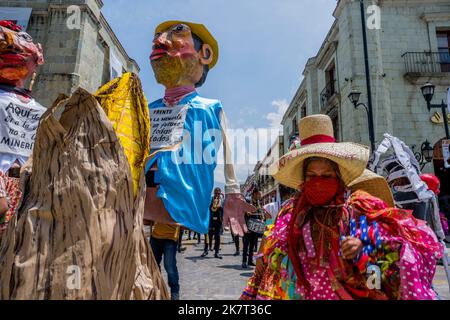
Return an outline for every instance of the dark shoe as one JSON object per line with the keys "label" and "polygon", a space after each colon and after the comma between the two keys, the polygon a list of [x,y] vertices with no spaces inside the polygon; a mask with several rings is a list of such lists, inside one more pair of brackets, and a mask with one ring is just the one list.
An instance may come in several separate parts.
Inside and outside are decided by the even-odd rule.
{"label": "dark shoe", "polygon": [[238,251],[236,251],[233,256],[240,256],[240,252]]}
{"label": "dark shoe", "polygon": [[243,263],[242,266],[243,269],[248,269],[248,267],[246,263]]}
{"label": "dark shoe", "polygon": [[248,265],[250,267],[256,267],[256,266],[253,262],[249,262]]}
{"label": "dark shoe", "polygon": [[208,251],[206,251],[200,256],[203,257],[203,258],[207,256],[208,256]]}
{"label": "dark shoe", "polygon": [[224,258],[218,254],[214,254],[216,255],[214,256],[217,260],[218,259],[222,260]]}

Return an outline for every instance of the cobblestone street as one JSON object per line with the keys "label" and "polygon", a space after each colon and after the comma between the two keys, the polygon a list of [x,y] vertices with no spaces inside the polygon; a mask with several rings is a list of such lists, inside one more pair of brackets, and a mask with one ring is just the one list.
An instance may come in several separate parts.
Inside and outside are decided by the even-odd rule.
{"label": "cobblestone street", "polygon": [[204,247],[204,241],[202,235],[202,243],[198,246],[196,240],[182,242],[188,248],[184,253],[177,255],[180,277],[181,295],[181,299],[186,300],[238,300],[245,286],[247,281],[253,273],[253,269],[244,270],[241,266],[242,262],[242,256],[238,257],[232,256],[235,252],[235,247],[230,234],[228,233],[222,237],[222,247],[221,254],[224,260],[214,259],[214,252],[210,252],[208,256],[204,258],[201,257]]}
{"label": "cobblestone street", "polygon": [[[204,258],[200,257],[203,252],[203,236],[202,243],[198,246],[196,240],[184,241],[183,244],[188,250],[177,256],[180,276],[181,296],[181,300],[237,300],[245,287],[247,281],[252,274],[253,269],[245,270],[241,268],[242,256],[238,257],[233,256],[235,251],[231,236],[228,232],[222,238],[222,248],[221,253],[223,260],[215,259],[213,252]],[[436,289],[443,300],[450,300],[450,294],[444,270],[442,266],[438,266],[437,272],[434,283]],[[163,271],[164,277],[166,278],[165,272]]]}

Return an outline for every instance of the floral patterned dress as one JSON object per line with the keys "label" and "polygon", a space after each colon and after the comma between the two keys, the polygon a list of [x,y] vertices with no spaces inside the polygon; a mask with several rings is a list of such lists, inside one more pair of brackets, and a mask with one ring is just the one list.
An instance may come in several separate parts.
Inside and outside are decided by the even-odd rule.
{"label": "floral patterned dress", "polygon": [[[443,248],[430,228],[423,222],[415,219],[409,211],[391,208],[381,200],[361,191],[356,191],[346,202],[345,206],[349,214],[348,221],[322,212],[306,212],[301,215],[302,223],[294,231],[298,251],[300,268],[304,281],[299,280],[292,261],[289,257],[290,240],[289,235],[295,204],[298,199],[293,199],[282,208],[274,225],[268,228],[255,273],[241,296],[241,300],[351,300],[355,299],[400,300],[428,300],[438,298],[431,287],[435,273],[437,260],[442,257]],[[341,240],[348,235],[361,239],[364,246],[363,251],[352,261],[344,260],[340,253]]]}
{"label": "floral patterned dress", "polygon": [[2,216],[0,216],[0,243],[2,237],[6,232],[9,223],[14,215],[19,204],[21,199],[22,193],[19,187],[20,185],[20,179],[8,177],[6,174],[0,171],[0,198],[7,198],[7,202],[9,207],[8,211]]}

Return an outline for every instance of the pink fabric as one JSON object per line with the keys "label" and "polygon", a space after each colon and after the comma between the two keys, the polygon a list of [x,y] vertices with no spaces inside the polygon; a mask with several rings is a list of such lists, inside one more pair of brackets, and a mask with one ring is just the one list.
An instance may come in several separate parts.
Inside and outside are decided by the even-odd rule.
{"label": "pink fabric", "polygon": [[174,106],[186,96],[192,93],[196,90],[194,86],[182,86],[180,87],[173,88],[169,89],[166,89],[164,98],[164,102],[168,105],[170,106]]}
{"label": "pink fabric", "polygon": [[332,284],[330,278],[328,274],[327,268],[331,268],[329,266],[325,267],[319,266],[313,266],[308,258],[305,253],[300,253],[300,258],[305,278],[311,285],[309,291],[307,292],[301,287],[297,289],[299,294],[300,294],[307,300],[341,300],[332,288]]}
{"label": "pink fabric", "polygon": [[308,257],[312,258],[316,258],[314,243],[311,232],[311,224],[309,220],[304,226],[303,229],[304,241],[306,249],[307,249]]}
{"label": "pink fabric", "polygon": [[[379,230],[384,242],[390,246],[397,247],[401,242],[400,263],[399,261],[400,275],[400,290],[401,300],[434,300],[438,298],[435,293],[431,288],[432,282],[434,278],[435,274],[437,260],[442,254],[437,252],[433,253],[422,246],[417,246],[410,242],[404,240],[401,236],[389,234],[385,228]],[[424,225],[419,227],[426,245],[437,242],[436,238],[429,228]],[[413,226],[412,220],[405,223],[411,227]]]}

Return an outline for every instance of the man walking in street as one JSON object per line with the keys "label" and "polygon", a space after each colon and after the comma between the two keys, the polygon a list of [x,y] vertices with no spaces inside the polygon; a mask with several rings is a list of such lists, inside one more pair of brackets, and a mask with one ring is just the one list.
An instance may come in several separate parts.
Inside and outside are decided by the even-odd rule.
{"label": "man walking in street", "polygon": [[209,234],[207,238],[205,235],[205,245],[204,252],[202,257],[206,257],[208,254],[208,240],[210,251],[212,248],[212,242],[214,237],[214,243],[215,258],[222,259],[219,253],[220,249],[222,228],[223,220],[223,196],[222,192],[220,188],[216,188],[214,191],[214,195],[210,207],[210,215]]}
{"label": "man walking in street", "polygon": [[[253,257],[254,251],[257,246],[258,238],[258,234],[249,228],[248,232],[244,234],[243,241],[243,257],[242,268],[246,269],[250,266],[255,266],[253,261]],[[247,212],[245,216],[246,221],[248,227],[250,220],[261,220],[260,224],[265,222],[265,215],[260,205],[261,193],[259,189],[255,188],[252,193],[251,203],[257,210],[255,213]]]}
{"label": "man walking in street", "polygon": [[160,269],[163,256],[164,258],[164,267],[168,276],[168,282],[171,292],[171,300],[179,300],[179,293],[180,289],[179,282],[179,277],[176,258],[180,231],[180,227],[160,223],[156,223],[153,228],[150,242],[157,263]]}

